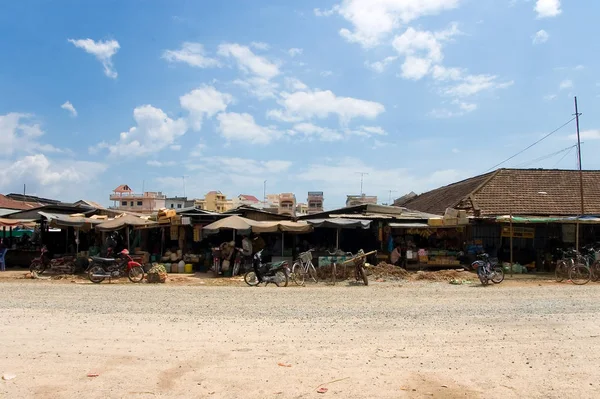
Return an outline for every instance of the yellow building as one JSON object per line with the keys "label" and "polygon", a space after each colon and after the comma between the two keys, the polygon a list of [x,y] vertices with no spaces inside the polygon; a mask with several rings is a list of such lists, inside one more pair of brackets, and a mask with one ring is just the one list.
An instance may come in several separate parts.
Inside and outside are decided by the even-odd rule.
{"label": "yellow building", "polygon": [[225,195],[219,191],[211,191],[206,194],[204,199],[199,199],[195,200],[195,206],[201,209],[209,211],[222,213],[227,211],[233,208],[233,201],[226,198],[226,195]]}

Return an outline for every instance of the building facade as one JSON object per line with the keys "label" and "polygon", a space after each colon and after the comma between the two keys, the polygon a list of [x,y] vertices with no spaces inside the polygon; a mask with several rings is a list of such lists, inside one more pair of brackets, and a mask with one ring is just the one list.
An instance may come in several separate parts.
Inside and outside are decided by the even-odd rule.
{"label": "building facade", "polygon": [[311,191],[313,192],[308,192],[307,203],[307,208],[308,208],[306,213],[311,214],[322,212],[324,209],[324,197],[323,192]]}
{"label": "building facade", "polygon": [[262,205],[258,198],[252,195],[242,194],[241,194],[232,200],[233,208],[237,208],[241,206],[245,206],[258,207],[262,208]]}
{"label": "building facade", "polygon": [[165,203],[165,207],[168,209],[179,209],[193,207],[195,204],[194,200],[190,200],[189,201],[187,197],[180,197],[174,196],[176,197],[172,197],[166,198]]}
{"label": "building facade", "polygon": [[361,205],[369,204],[376,205],[378,200],[377,196],[368,196],[364,194],[360,195],[347,195],[346,205],[347,207]]}
{"label": "building facade", "polygon": [[233,207],[233,201],[226,198],[226,195],[219,191],[211,191],[206,194],[204,199],[197,199],[195,202],[195,206],[201,209],[209,211],[222,213],[231,210]]}
{"label": "building facade", "polygon": [[295,215],[296,207],[296,199],[295,194],[291,193],[280,193],[279,196],[279,201],[278,214],[285,214],[293,216]]}
{"label": "building facade", "polygon": [[140,213],[152,213],[166,206],[166,196],[161,192],[154,192],[134,193],[132,189],[127,185],[119,185],[109,197],[113,204],[111,208],[123,211],[128,211]]}

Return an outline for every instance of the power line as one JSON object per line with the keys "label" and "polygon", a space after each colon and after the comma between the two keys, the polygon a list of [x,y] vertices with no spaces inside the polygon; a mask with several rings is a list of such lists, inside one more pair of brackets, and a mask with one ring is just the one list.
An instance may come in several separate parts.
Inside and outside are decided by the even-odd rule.
{"label": "power line", "polygon": [[511,160],[529,149],[536,145],[550,136],[563,128],[576,119],[576,117],[574,117],[556,129],[552,131],[540,139],[535,142],[524,149],[503,161],[486,170],[486,172],[496,169],[499,166]]}
{"label": "power line", "polygon": [[526,167],[540,161],[548,159],[560,154],[566,151],[569,151],[578,146],[574,145],[549,154],[547,154],[533,160],[524,162],[515,166],[517,168]]}
{"label": "power line", "polygon": [[555,168],[559,163],[563,161],[565,157],[566,158],[567,154],[568,156],[569,154],[573,148],[577,147],[575,146],[572,147],[568,150],[570,151],[568,151],[559,159],[557,163],[553,165],[553,168]]}

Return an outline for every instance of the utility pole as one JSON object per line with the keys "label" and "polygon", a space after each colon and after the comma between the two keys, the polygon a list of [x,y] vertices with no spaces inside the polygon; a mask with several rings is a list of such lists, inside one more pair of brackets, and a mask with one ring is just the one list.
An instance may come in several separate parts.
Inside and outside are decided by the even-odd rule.
{"label": "utility pole", "polygon": [[363,180],[365,175],[369,176],[369,173],[363,172],[355,172],[356,174],[360,174],[361,176],[361,184],[360,195],[362,196],[364,195],[363,188]]}
{"label": "utility pole", "polygon": [[[580,114],[578,111],[578,107],[577,98],[575,95],[574,99],[575,109],[576,125],[577,137],[578,159],[579,176],[580,190],[580,198],[581,202],[580,217],[585,216],[584,205],[584,199],[583,176],[582,168],[581,147],[580,137],[579,118]],[[578,217],[576,227],[576,250],[579,250],[580,238],[580,219]]]}
{"label": "utility pole", "polygon": [[186,197],[186,191],[185,182],[185,178],[189,176],[184,175],[182,176],[183,188],[183,197]]}
{"label": "utility pole", "polygon": [[393,205],[392,202],[392,193],[394,193],[398,191],[396,190],[388,190],[389,192],[389,197],[388,206],[392,206]]}
{"label": "utility pole", "polygon": [[267,201],[266,190],[266,186],[267,180],[264,180],[263,185],[263,200],[264,208],[266,208]]}

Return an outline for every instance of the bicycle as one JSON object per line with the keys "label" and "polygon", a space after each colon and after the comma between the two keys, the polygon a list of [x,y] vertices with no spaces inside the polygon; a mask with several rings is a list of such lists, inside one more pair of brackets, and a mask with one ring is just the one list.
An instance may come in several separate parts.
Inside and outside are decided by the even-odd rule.
{"label": "bicycle", "polygon": [[312,257],[313,248],[308,251],[304,252],[300,254],[298,258],[294,263],[292,267],[292,278],[294,282],[298,285],[303,286],[305,282],[306,275],[309,275],[316,284],[318,282],[318,278],[316,269],[312,262],[313,255]]}
{"label": "bicycle", "polygon": [[[347,252],[343,253],[343,252],[338,250],[332,252],[328,251],[329,254],[331,259],[331,264],[332,274],[331,281],[332,285],[335,285],[336,283],[337,267],[338,257],[346,257],[346,258],[350,257],[354,257],[354,256],[351,252]],[[346,278],[346,270],[345,263],[341,264],[344,265],[343,274],[344,278]]]}
{"label": "bicycle", "polygon": [[[588,283],[592,277],[592,269],[590,266],[591,255],[588,253],[582,254],[577,251],[572,249],[567,251],[560,250],[562,258],[557,263],[555,270],[556,281],[561,282],[568,276],[569,280],[576,285],[583,285]],[[588,247],[585,252],[589,252]]]}

